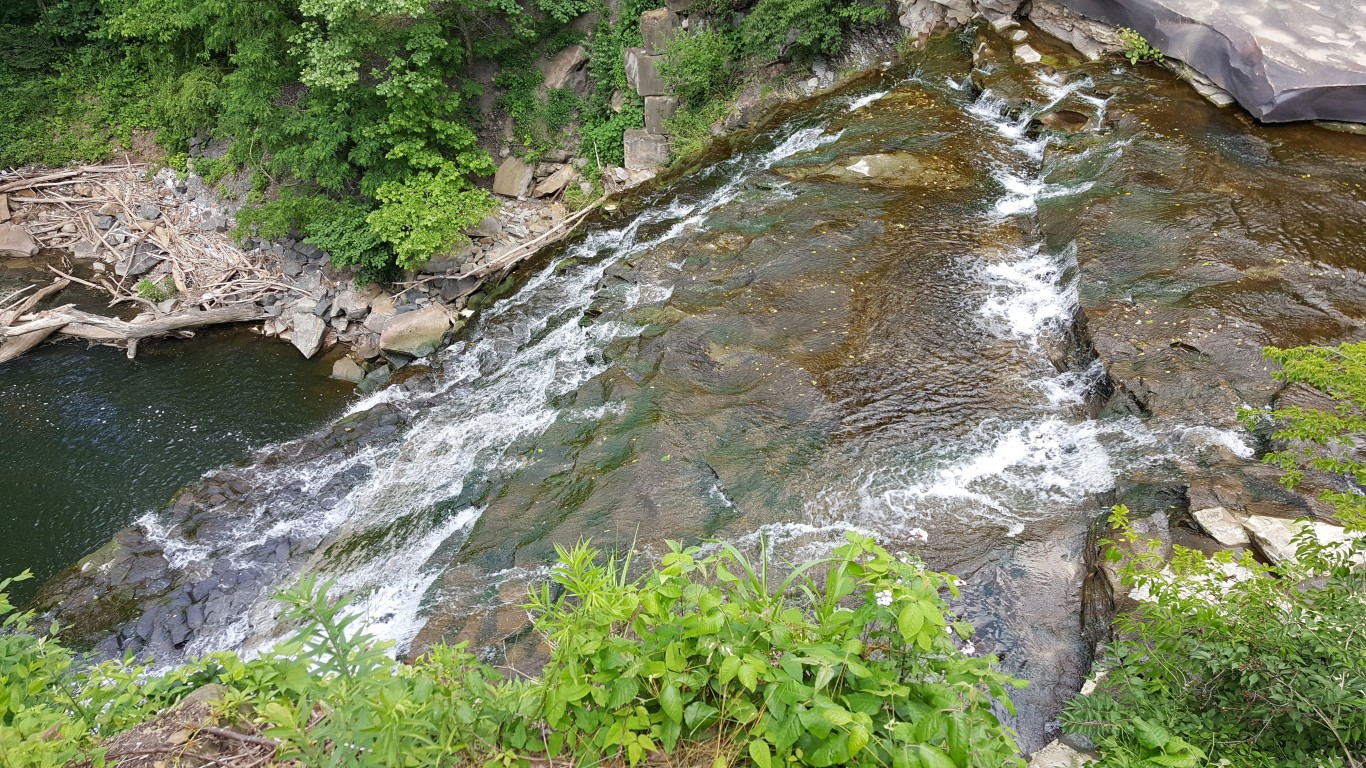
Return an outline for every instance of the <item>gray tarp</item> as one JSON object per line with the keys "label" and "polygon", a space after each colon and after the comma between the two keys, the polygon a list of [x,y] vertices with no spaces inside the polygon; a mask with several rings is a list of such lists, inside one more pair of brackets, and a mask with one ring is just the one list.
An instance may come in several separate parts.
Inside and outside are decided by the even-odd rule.
{"label": "gray tarp", "polygon": [[1182,60],[1232,94],[1250,112],[1263,121],[1278,122],[1311,119],[1366,122],[1366,0],[1110,0],[1060,0],[1070,10],[1116,26],[1133,28],[1166,55]]}

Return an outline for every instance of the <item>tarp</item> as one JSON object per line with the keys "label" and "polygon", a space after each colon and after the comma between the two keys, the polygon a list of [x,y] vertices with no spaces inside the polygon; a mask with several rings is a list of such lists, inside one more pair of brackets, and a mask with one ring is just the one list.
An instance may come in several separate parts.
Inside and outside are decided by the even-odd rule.
{"label": "tarp", "polygon": [[1366,0],[1219,0],[1060,0],[1068,9],[1096,20],[1136,30],[1164,54],[1183,61],[1234,96],[1242,106],[1262,121],[1328,120],[1366,122]]}

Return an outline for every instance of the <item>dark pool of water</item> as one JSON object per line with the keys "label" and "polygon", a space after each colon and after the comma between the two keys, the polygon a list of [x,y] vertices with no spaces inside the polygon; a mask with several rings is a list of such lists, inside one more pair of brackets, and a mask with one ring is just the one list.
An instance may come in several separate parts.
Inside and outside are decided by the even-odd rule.
{"label": "dark pool of water", "polygon": [[0,538],[0,579],[31,568],[37,578],[12,590],[19,598],[29,594],[35,585],[109,540],[111,535],[148,510],[164,505],[179,488],[212,468],[248,460],[252,451],[270,443],[297,437],[337,416],[349,398],[350,386],[329,380],[321,362],[304,360],[291,346],[241,331],[207,333],[192,341],[167,341],[143,345],[136,360],[128,360],[122,351],[73,343],[49,344],[0,367]]}

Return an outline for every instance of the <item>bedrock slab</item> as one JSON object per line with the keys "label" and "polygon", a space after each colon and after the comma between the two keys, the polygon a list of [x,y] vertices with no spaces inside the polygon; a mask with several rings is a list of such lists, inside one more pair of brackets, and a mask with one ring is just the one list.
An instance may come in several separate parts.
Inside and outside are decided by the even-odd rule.
{"label": "bedrock slab", "polygon": [[1075,12],[1117,26],[1133,28],[1168,56],[1186,63],[1232,94],[1252,115],[1265,122],[1320,120],[1366,122],[1366,5],[1358,0],[1238,0],[1062,0],[1063,5]]}

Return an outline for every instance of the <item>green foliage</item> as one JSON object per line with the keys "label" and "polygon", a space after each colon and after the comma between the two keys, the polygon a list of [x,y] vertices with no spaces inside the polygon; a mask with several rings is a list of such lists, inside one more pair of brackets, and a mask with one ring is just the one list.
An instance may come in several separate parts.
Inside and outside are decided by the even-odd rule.
{"label": "green foliage", "polygon": [[1320,497],[1334,506],[1337,517],[1350,526],[1366,529],[1366,497],[1360,490],[1366,483],[1366,462],[1361,459],[1360,447],[1366,436],[1366,341],[1331,347],[1265,348],[1265,357],[1283,366],[1273,375],[1288,385],[1304,385],[1318,391],[1330,401],[1329,407],[1289,406],[1277,408],[1269,413],[1248,409],[1239,414],[1242,421],[1251,428],[1257,428],[1266,419],[1274,426],[1269,438],[1286,447],[1268,453],[1263,460],[1283,469],[1283,483],[1292,488],[1304,481],[1306,470],[1313,469],[1345,480],[1343,489],[1322,491]]}
{"label": "green foliage", "polygon": [[176,291],[174,283],[168,275],[160,284],[150,279],[142,279],[136,284],[135,289],[139,298],[155,303],[159,303],[172,297]]}
{"label": "green foliage", "polygon": [[671,152],[676,162],[682,161],[705,148],[713,137],[712,126],[718,121],[726,117],[730,110],[731,104],[730,99],[723,98],[710,101],[695,109],[682,109],[671,118],[668,123]]}
{"label": "green foliage", "polygon": [[710,28],[704,28],[692,34],[674,35],[665,51],[665,56],[659,67],[660,74],[679,97],[682,106],[696,109],[732,88],[731,78],[734,70],[736,45],[729,34]]}
{"label": "green foliage", "polygon": [[[818,54],[834,54],[840,49],[846,32],[851,28],[875,24],[888,18],[888,5],[878,2],[865,3],[858,0],[759,0],[741,24],[740,33],[745,53],[770,59],[786,55],[808,56]],[[789,37],[794,38],[789,46]]]}
{"label": "green foliage", "polygon": [[14,614],[0,587],[0,612],[10,633],[0,636],[0,764],[11,768],[52,768],[84,760],[104,761],[95,744],[149,717],[196,688],[213,682],[227,689],[218,708],[223,718],[253,726],[280,744],[276,759],[312,766],[526,765],[529,761],[639,764],[675,754],[686,764],[777,766],[863,765],[920,768],[1021,765],[1010,731],[992,714],[993,701],[1009,708],[1006,687],[1016,682],[958,649],[971,627],[946,619],[942,591],[953,591],[952,577],[924,570],[918,561],[894,558],[865,537],[853,535],[829,560],[802,565],[781,578],[727,546],[710,555],[677,545],[643,576],[631,577],[630,558],[605,557],[585,544],[564,551],[549,584],[533,594],[528,607],[552,654],[540,678],[507,680],[461,647],[438,646],[409,665],[391,661],[387,646],[359,632],[348,597],[332,602],[311,578],[281,595],[286,619],[302,626],[295,636],[264,656],[246,662],[231,653],[214,654],[162,675],[122,662],[79,669],[61,646],[33,634],[30,614]]}
{"label": "green foliage", "polygon": [[366,220],[372,231],[393,248],[398,266],[411,269],[422,266],[432,255],[449,249],[464,237],[463,231],[478,224],[498,204],[488,192],[473,188],[466,176],[453,166],[447,165],[436,173],[423,172],[401,182],[388,182],[377,191],[380,207],[369,214]]}
{"label": "green foliage", "polygon": [[1131,65],[1135,65],[1141,62],[1161,62],[1164,58],[1163,53],[1152,45],[1138,32],[1130,28],[1122,27],[1117,30],[1118,35],[1124,47],[1123,55],[1130,61]]}
{"label": "green foliage", "polygon": [[[1123,583],[1140,598],[1138,608],[1115,619],[1117,639],[1106,651],[1106,675],[1094,693],[1073,700],[1063,713],[1064,728],[1096,740],[1107,766],[1136,767],[1226,765],[1243,767],[1360,766],[1352,755],[1366,754],[1366,622],[1366,574],[1350,560],[1366,550],[1366,541],[1351,547],[1324,547],[1309,532],[1297,539],[1299,558],[1276,567],[1261,566],[1246,554],[1236,562],[1227,551],[1211,558],[1179,546],[1170,564],[1159,555],[1156,542],[1126,558],[1108,541],[1107,557],[1118,564]],[[1124,507],[1116,507],[1111,523],[1128,542],[1138,542]]]}

